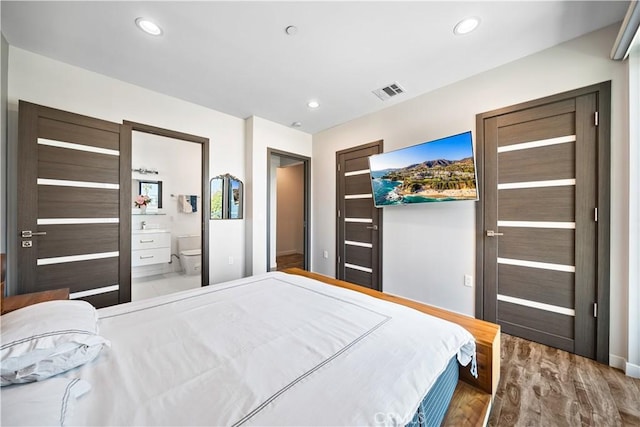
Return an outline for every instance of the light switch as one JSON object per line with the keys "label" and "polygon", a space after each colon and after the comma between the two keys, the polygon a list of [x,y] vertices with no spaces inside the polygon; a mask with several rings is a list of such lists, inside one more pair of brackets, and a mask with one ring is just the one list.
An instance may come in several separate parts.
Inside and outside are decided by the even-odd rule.
{"label": "light switch", "polygon": [[472,287],[473,285],[473,279],[471,275],[465,275],[464,278],[464,286],[468,287]]}

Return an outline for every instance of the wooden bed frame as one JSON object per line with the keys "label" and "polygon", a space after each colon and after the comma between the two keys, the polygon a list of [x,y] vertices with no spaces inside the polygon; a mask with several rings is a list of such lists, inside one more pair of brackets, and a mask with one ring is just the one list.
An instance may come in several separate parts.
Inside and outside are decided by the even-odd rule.
{"label": "wooden bed frame", "polygon": [[[500,327],[494,324],[396,296],[387,294],[326,276],[296,268],[284,269],[284,272],[314,279],[332,285],[349,289],[409,307],[417,310],[452,322],[460,325],[466,329],[475,337],[478,374],[477,380],[471,375],[468,367],[460,367],[460,380],[457,385],[442,426],[452,427],[467,426],[482,426],[486,425],[491,404],[496,392],[500,370]],[[5,257],[2,253],[0,258],[1,272],[0,306],[4,306],[3,302],[5,267]]]}
{"label": "wooden bed frame", "polygon": [[472,377],[469,367],[460,367],[460,379],[449,408],[442,426],[478,426],[486,424],[490,407],[498,385],[500,372],[500,326],[495,324],[400,297],[384,293],[316,273],[309,272],[298,268],[291,268],[282,270],[286,273],[308,277],[332,285],[349,289],[412,308],[430,315],[444,319],[460,325],[470,332],[476,339],[476,349],[478,378]]}

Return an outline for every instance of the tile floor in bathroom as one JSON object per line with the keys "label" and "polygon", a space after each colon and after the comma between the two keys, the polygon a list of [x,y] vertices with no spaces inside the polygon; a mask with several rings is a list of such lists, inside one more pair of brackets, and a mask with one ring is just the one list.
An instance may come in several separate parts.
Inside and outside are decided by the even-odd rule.
{"label": "tile floor in bathroom", "polygon": [[170,273],[144,277],[136,278],[132,278],[131,293],[132,301],[136,301],[149,298],[168,294],[176,292],[200,287],[201,283],[200,275],[186,275],[183,273],[175,273]]}

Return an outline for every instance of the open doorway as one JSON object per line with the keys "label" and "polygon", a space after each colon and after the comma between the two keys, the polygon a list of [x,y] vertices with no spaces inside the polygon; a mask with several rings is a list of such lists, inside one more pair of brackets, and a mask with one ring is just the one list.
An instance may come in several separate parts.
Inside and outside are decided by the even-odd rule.
{"label": "open doorway", "polygon": [[268,189],[267,193],[268,207],[267,264],[270,271],[282,270],[286,268],[298,267],[307,270],[309,269],[309,218],[310,158],[299,155],[268,149]]}
{"label": "open doorway", "polygon": [[202,201],[208,200],[208,139],[131,122],[124,122],[132,128],[131,136],[131,299],[135,301],[208,285],[208,232],[209,204]]}

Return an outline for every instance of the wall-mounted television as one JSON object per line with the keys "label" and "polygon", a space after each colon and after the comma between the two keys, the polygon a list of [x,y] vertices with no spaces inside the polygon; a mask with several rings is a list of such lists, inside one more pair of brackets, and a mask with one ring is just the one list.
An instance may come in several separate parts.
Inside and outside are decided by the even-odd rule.
{"label": "wall-mounted television", "polygon": [[469,200],[478,200],[476,170],[471,131],[439,139],[400,149],[375,155],[369,157],[370,172],[374,202],[376,207],[434,202]]}

